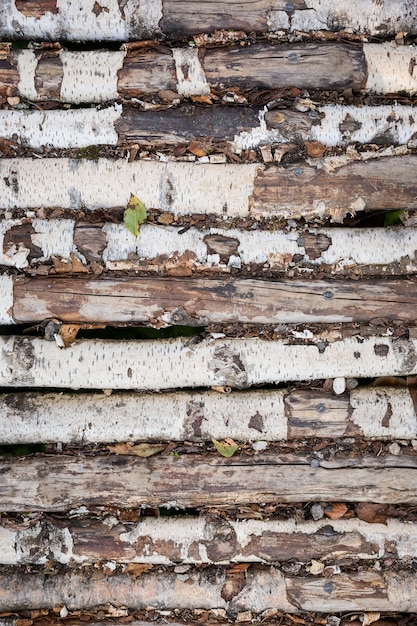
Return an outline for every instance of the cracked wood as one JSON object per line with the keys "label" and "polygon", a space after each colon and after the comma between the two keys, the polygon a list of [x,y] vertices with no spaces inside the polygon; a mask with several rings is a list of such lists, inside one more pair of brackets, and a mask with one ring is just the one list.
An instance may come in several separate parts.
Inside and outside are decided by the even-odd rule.
{"label": "cracked wood", "polygon": [[212,323],[233,323],[280,324],[354,322],[367,322],[379,317],[406,322],[414,321],[417,304],[416,280],[379,280],[354,282],[344,281],[318,281],[288,280],[272,281],[229,279],[208,279],[144,278],[92,279],[51,277],[20,280],[14,280],[13,305],[7,312],[17,323],[34,323],[50,318],[56,318],[65,322],[83,323],[124,323],[147,324],[161,321],[167,324],[202,326]]}
{"label": "cracked wood", "polygon": [[402,503],[417,504],[415,485],[417,469],[413,460],[394,457],[372,459],[371,467],[367,466],[367,459],[344,459],[321,463],[330,467],[312,467],[309,459],[290,455],[262,455],[255,457],[240,456],[229,460],[194,455],[177,457],[161,456],[148,459],[115,455],[111,456],[87,457],[52,456],[0,461],[2,480],[0,487],[0,506],[3,511],[39,511],[62,512],[81,506],[89,507],[105,505],[126,508],[137,508],[143,505],[154,506],[196,507],[230,505],[247,505],[251,503],[331,501],[351,502]]}

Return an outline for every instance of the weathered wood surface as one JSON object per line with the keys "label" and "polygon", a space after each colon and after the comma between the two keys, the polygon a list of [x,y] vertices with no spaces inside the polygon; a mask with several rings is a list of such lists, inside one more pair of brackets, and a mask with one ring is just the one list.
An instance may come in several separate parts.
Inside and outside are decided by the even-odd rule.
{"label": "weathered wood surface", "polygon": [[196,337],[176,339],[123,341],[82,340],[63,350],[53,341],[33,337],[5,336],[0,338],[0,386],[29,387],[48,387],[82,389],[136,389],[149,390],[219,386],[245,388],[252,385],[336,377],[357,377],[400,376],[417,374],[417,340],[382,337],[365,338],[358,336],[328,343],[319,340],[308,345],[292,345],[280,340],[262,341],[256,338],[246,339],[203,339]]}
{"label": "weathered wood surface", "polygon": [[139,440],[161,441],[204,441],[231,437],[237,441],[283,441],[309,437],[326,438],[337,438],[345,436],[357,436],[387,440],[394,439],[412,439],[417,437],[416,399],[414,389],[381,387],[359,387],[338,396],[324,391],[285,390],[220,393],[215,392],[150,394],[114,394],[107,396],[100,393],[79,395],[46,393],[12,392],[0,396],[0,444],[38,443],[64,443],[81,444]]}
{"label": "weathered wood surface", "polygon": [[300,89],[324,89],[329,90],[362,89],[381,94],[399,91],[413,93],[417,90],[417,75],[409,69],[416,54],[416,46],[398,46],[394,43],[353,45],[340,43],[327,44],[305,43],[275,45],[262,43],[245,46],[199,49],[194,47],[184,48],[171,48],[155,44],[146,49],[76,52],[64,50],[30,49],[4,51],[0,63],[0,97],[18,96],[32,102],[56,99],[69,103],[105,103],[123,97],[139,97],[144,94],[158,93],[164,90],[175,90],[180,96],[207,95],[212,90],[224,92],[233,87],[245,92],[257,89],[272,89],[295,86]]}
{"label": "weathered wood surface", "polygon": [[359,561],[384,558],[401,559],[403,563],[417,557],[417,524],[390,519],[384,524],[367,523],[356,518],[331,521],[326,516],[323,520],[297,523],[293,518],[283,521],[245,520],[241,521],[213,520],[203,517],[186,517],[160,518],[144,517],[135,525],[122,523],[113,518],[112,524],[91,520],[60,519],[58,523],[52,519],[20,524],[11,522],[6,526],[0,526],[0,563],[4,565],[40,565],[46,562],[72,565],[113,561],[117,563],[140,563],[152,565],[169,565],[180,563],[193,565],[230,562],[237,563],[271,563],[293,561],[307,564],[310,560],[337,561],[348,559]]}
{"label": "weathered wood surface", "polygon": [[343,146],[353,143],[373,143],[379,145],[408,145],[414,148],[417,131],[417,118],[414,107],[404,105],[362,106],[331,105],[317,106],[312,103],[312,110],[304,112],[288,109],[269,110],[260,107],[206,106],[185,105],[156,111],[145,111],[116,104],[107,108],[88,108],[68,110],[33,111],[7,110],[0,111],[0,132],[2,137],[11,141],[15,144],[38,149],[45,146],[58,149],[79,148],[95,145],[124,145],[136,142],[140,146],[154,149],[163,146],[188,146],[193,139],[199,141],[199,147],[203,156],[215,151],[217,147],[223,148],[225,143],[228,150],[238,154],[247,149],[253,149],[266,144],[320,142],[319,157],[326,147]]}
{"label": "weathered wood surface", "polygon": [[78,278],[40,278],[12,281],[13,303],[1,316],[9,315],[15,323],[36,323],[51,318],[73,323],[150,324],[163,323],[190,326],[205,326],[210,323],[298,324],[307,323],[369,322],[377,318],[406,322],[414,322],[417,303],[417,283],[415,279],[400,280],[392,279],[365,281],[282,280],[268,281],[245,279],[193,279],[144,277],[88,279]]}
{"label": "weathered wood surface", "polygon": [[188,455],[178,457],[158,456],[146,459],[130,456],[69,457],[64,455],[0,460],[1,483],[0,488],[0,506],[3,511],[39,511],[62,512],[81,506],[89,507],[102,505],[136,509],[142,505],[170,507],[196,507],[230,505],[247,505],[253,503],[330,501],[351,502],[400,503],[417,504],[415,485],[417,464],[414,458],[392,457],[371,459],[371,468],[366,457],[327,461],[293,455],[262,454],[255,457],[242,455],[226,460],[220,457]]}
{"label": "weathered wood surface", "polygon": [[266,32],[280,30],[299,31],[352,29],[357,32],[376,35],[388,35],[403,31],[412,32],[417,30],[417,21],[412,0],[385,0],[376,6],[371,0],[357,0],[342,7],[337,0],[296,0],[290,4],[282,0],[256,0],[242,10],[241,5],[230,0],[218,0],[214,2],[200,2],[196,10],[195,0],[149,0],[145,2],[141,0],[106,0],[102,7],[99,2],[83,1],[81,8],[67,0],[3,0],[0,10],[0,36],[4,38],[64,40],[112,40],[119,41],[167,36],[192,35],[202,32],[210,33],[218,29]]}
{"label": "weathered wood surface", "polygon": [[388,570],[382,573],[374,570],[334,576],[330,580],[322,576],[286,576],[276,568],[251,566],[233,585],[233,572],[228,568],[219,566],[202,569],[191,569],[185,577],[175,573],[172,569],[158,572],[147,572],[136,578],[121,574],[108,577],[91,576],[91,572],[70,571],[62,574],[5,573],[0,576],[0,610],[7,611],[41,608],[53,608],[64,605],[70,610],[87,609],[110,604],[135,609],[145,609],[150,606],[160,609],[171,609],[222,608],[233,613],[249,610],[257,614],[271,607],[291,613],[306,611],[328,612],[367,611],[393,611],[414,612],[417,607],[416,599],[417,587],[415,575],[405,570],[396,572]]}
{"label": "weathered wood surface", "polygon": [[[255,264],[259,266],[257,272],[261,277],[264,270],[280,272],[291,267],[319,268],[327,274],[344,275],[352,270],[366,276],[414,274],[417,270],[417,229],[413,227],[375,228],[293,228],[289,230],[246,230],[226,227],[200,229],[193,227],[186,230],[175,226],[174,218],[169,216],[172,226],[143,223],[137,237],[130,233],[123,224],[78,222],[68,219],[24,219],[0,220],[0,265],[16,268],[30,273],[37,270],[39,265],[47,269],[45,262],[52,261],[51,271],[61,273],[77,271],[86,271],[92,263],[102,263],[107,270],[150,271],[180,276],[186,276],[199,271],[226,271],[244,269],[250,266],[253,276],[256,271]],[[10,280],[3,275],[0,283]]]}
{"label": "weathered wood surface", "polygon": [[408,209],[417,208],[415,176],[417,155],[409,155],[350,162],[346,157],[329,165],[334,171],[325,170],[326,162],[321,164],[323,169],[302,163],[267,168],[259,164],[213,164],[162,162],[141,160],[132,162],[104,159],[93,161],[63,159],[5,159],[0,162],[0,195],[3,209],[50,207],[90,210],[98,208],[126,207],[133,192],[149,208],[157,208],[177,215],[194,213],[215,214],[227,217],[255,215],[305,218],[333,216],[340,221],[345,215],[359,210]]}

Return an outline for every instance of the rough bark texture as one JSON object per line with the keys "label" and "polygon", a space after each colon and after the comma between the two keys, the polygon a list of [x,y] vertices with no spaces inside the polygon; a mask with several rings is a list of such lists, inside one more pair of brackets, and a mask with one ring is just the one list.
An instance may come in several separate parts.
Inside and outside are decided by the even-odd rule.
{"label": "rough bark texture", "polygon": [[[301,89],[325,89],[341,91],[348,89],[365,89],[382,95],[394,91],[415,92],[417,80],[409,68],[416,53],[414,45],[398,50],[390,44],[364,44],[356,46],[341,43],[325,44],[300,43],[276,45],[256,43],[252,45],[214,48],[171,48],[160,45],[152,45],[144,49],[124,51],[106,51],[72,52],[65,50],[13,50],[2,55],[2,70],[0,74],[0,93],[20,96],[35,101],[47,100],[54,97],[69,103],[99,103],[111,101],[121,97],[137,97],[166,90],[173,90],[184,96],[208,95],[211,90],[223,92],[236,88],[244,92],[256,89],[276,89],[290,87]],[[90,81],[92,71],[96,80]]]}
{"label": "rough bark texture", "polygon": [[31,387],[50,387],[80,389],[135,389],[152,390],[191,387],[229,386],[233,388],[245,388],[252,385],[336,377],[355,377],[400,376],[417,374],[417,340],[382,337],[365,338],[359,336],[325,343],[319,340],[308,345],[291,345],[281,341],[260,341],[256,338],[246,339],[202,339],[198,338],[136,341],[82,340],[62,351],[55,342],[37,338],[8,336],[0,338],[0,348],[2,356],[0,363],[0,386]]}
{"label": "rough bark texture", "polygon": [[98,208],[127,207],[131,193],[136,194],[148,208],[157,208],[180,215],[195,213],[214,214],[233,217],[253,215],[278,216],[285,218],[303,217],[307,218],[335,216],[336,220],[358,210],[417,209],[416,190],[414,176],[417,160],[415,155],[355,162],[342,158],[334,171],[326,171],[325,166],[331,167],[333,163],[324,161],[321,165],[323,169],[302,163],[267,168],[259,164],[238,165],[234,164],[219,165],[170,162],[166,163],[142,160],[129,163],[125,161],[104,159],[93,161],[63,159],[4,159],[1,164],[0,192],[4,209],[18,208],[57,207],[88,210]]}
{"label": "rough bark texture", "polygon": [[127,508],[143,506],[192,507],[238,505],[257,503],[313,501],[317,500],[349,502],[402,503],[417,504],[415,484],[417,469],[415,460],[393,457],[376,459],[370,466],[366,459],[346,459],[310,464],[310,459],[297,457],[265,455],[227,460],[186,455],[181,457],[153,457],[149,459],[114,455],[88,458],[61,456],[0,461],[0,471],[3,477],[0,487],[0,504],[3,511],[66,511],[81,506],[90,507],[103,505]]}
{"label": "rough bark texture", "polygon": [[414,439],[417,435],[417,425],[414,392],[406,388],[374,387],[362,387],[338,396],[321,391],[253,391],[227,394],[211,392],[202,393],[132,394],[85,394],[81,397],[69,394],[11,392],[0,396],[0,444],[39,443],[64,443],[83,444],[114,441],[146,440],[161,441],[207,441],[213,437],[219,440],[228,437],[241,441],[265,440],[269,441],[292,440],[308,437],[335,438],[354,435],[382,439]]}
{"label": "rough bark texture", "polygon": [[257,0],[245,6],[243,11],[239,3],[228,0],[219,0],[215,2],[200,2],[197,10],[195,0],[167,0],[163,2],[136,0],[108,0],[104,3],[91,1],[83,3],[82,11],[77,11],[69,0],[58,2],[54,0],[4,0],[0,12],[1,22],[0,37],[50,39],[112,40],[150,38],[163,35],[172,36],[193,35],[200,32],[210,33],[218,29],[266,32],[279,29],[308,31],[326,29],[330,30],[349,29],[375,35],[387,35],[402,31],[416,31],[417,24],[412,0],[382,1],[376,8],[372,0],[352,0],[346,7],[336,0],[295,0],[290,5],[282,0]]}
{"label": "rough bark texture", "polygon": [[180,227],[146,223],[141,226],[138,237],[134,237],[123,224],[78,222],[68,219],[16,219],[0,221],[0,265],[17,268],[30,274],[40,266],[48,271],[47,261],[53,262],[48,270],[64,274],[84,271],[93,263],[103,263],[108,270],[134,270],[138,272],[149,271],[189,277],[193,272],[210,271],[218,276],[219,269],[225,272],[250,269],[252,275],[265,275],[265,269],[279,273],[291,267],[319,269],[325,274],[342,276],[352,271],[364,276],[413,275],[417,269],[417,229],[412,227],[378,228],[292,228],[290,232],[283,230],[267,230],[247,231],[235,228],[184,229]]}
{"label": "rough bark texture", "polygon": [[417,525],[390,520],[385,524],[370,524],[357,519],[332,521],[327,518],[317,521],[298,523],[293,519],[282,521],[245,520],[241,521],[213,520],[202,517],[148,518],[133,525],[112,520],[113,524],[87,520],[62,519],[58,522],[52,519],[0,527],[0,562],[5,565],[41,565],[47,562],[72,565],[113,561],[117,563],[141,563],[151,565],[169,565],[179,563],[195,565],[227,562],[240,563],[270,563],[293,561],[304,563],[319,559],[327,562],[351,559],[358,562],[378,558],[402,558],[404,563],[417,555],[416,543]]}

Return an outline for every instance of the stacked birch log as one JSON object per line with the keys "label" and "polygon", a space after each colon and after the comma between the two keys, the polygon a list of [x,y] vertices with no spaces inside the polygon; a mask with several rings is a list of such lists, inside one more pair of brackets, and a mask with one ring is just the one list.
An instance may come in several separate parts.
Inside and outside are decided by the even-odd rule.
{"label": "stacked birch log", "polygon": [[[417,612],[417,489],[417,292],[416,170],[417,160],[417,13],[415,0],[257,0],[248,4],[224,0],[3,0],[0,7],[0,286],[0,443],[7,452],[17,445],[44,445],[43,451],[19,458],[6,455],[0,459],[0,624],[9,626],[86,621],[242,622],[342,624],[372,621]],[[132,194],[145,204],[148,214],[136,237],[122,220]]]}

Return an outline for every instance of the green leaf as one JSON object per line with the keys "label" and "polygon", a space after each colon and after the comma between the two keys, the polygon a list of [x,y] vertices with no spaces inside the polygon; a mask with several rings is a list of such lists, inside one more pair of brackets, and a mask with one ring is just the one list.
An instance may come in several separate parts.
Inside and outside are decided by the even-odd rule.
{"label": "green leaf", "polygon": [[146,221],[147,215],[147,211],[145,205],[135,196],[131,193],[129,202],[125,211],[123,220],[126,227],[135,237],[138,236],[140,224]]}
{"label": "green leaf", "polygon": [[384,227],[387,227],[393,225],[401,224],[402,220],[401,219],[405,211],[401,210],[394,210],[386,213],[384,221]]}
{"label": "green leaf", "polygon": [[229,458],[233,456],[237,450],[239,446],[232,439],[228,438],[222,442],[212,439],[212,441],[217,451],[223,456]]}

